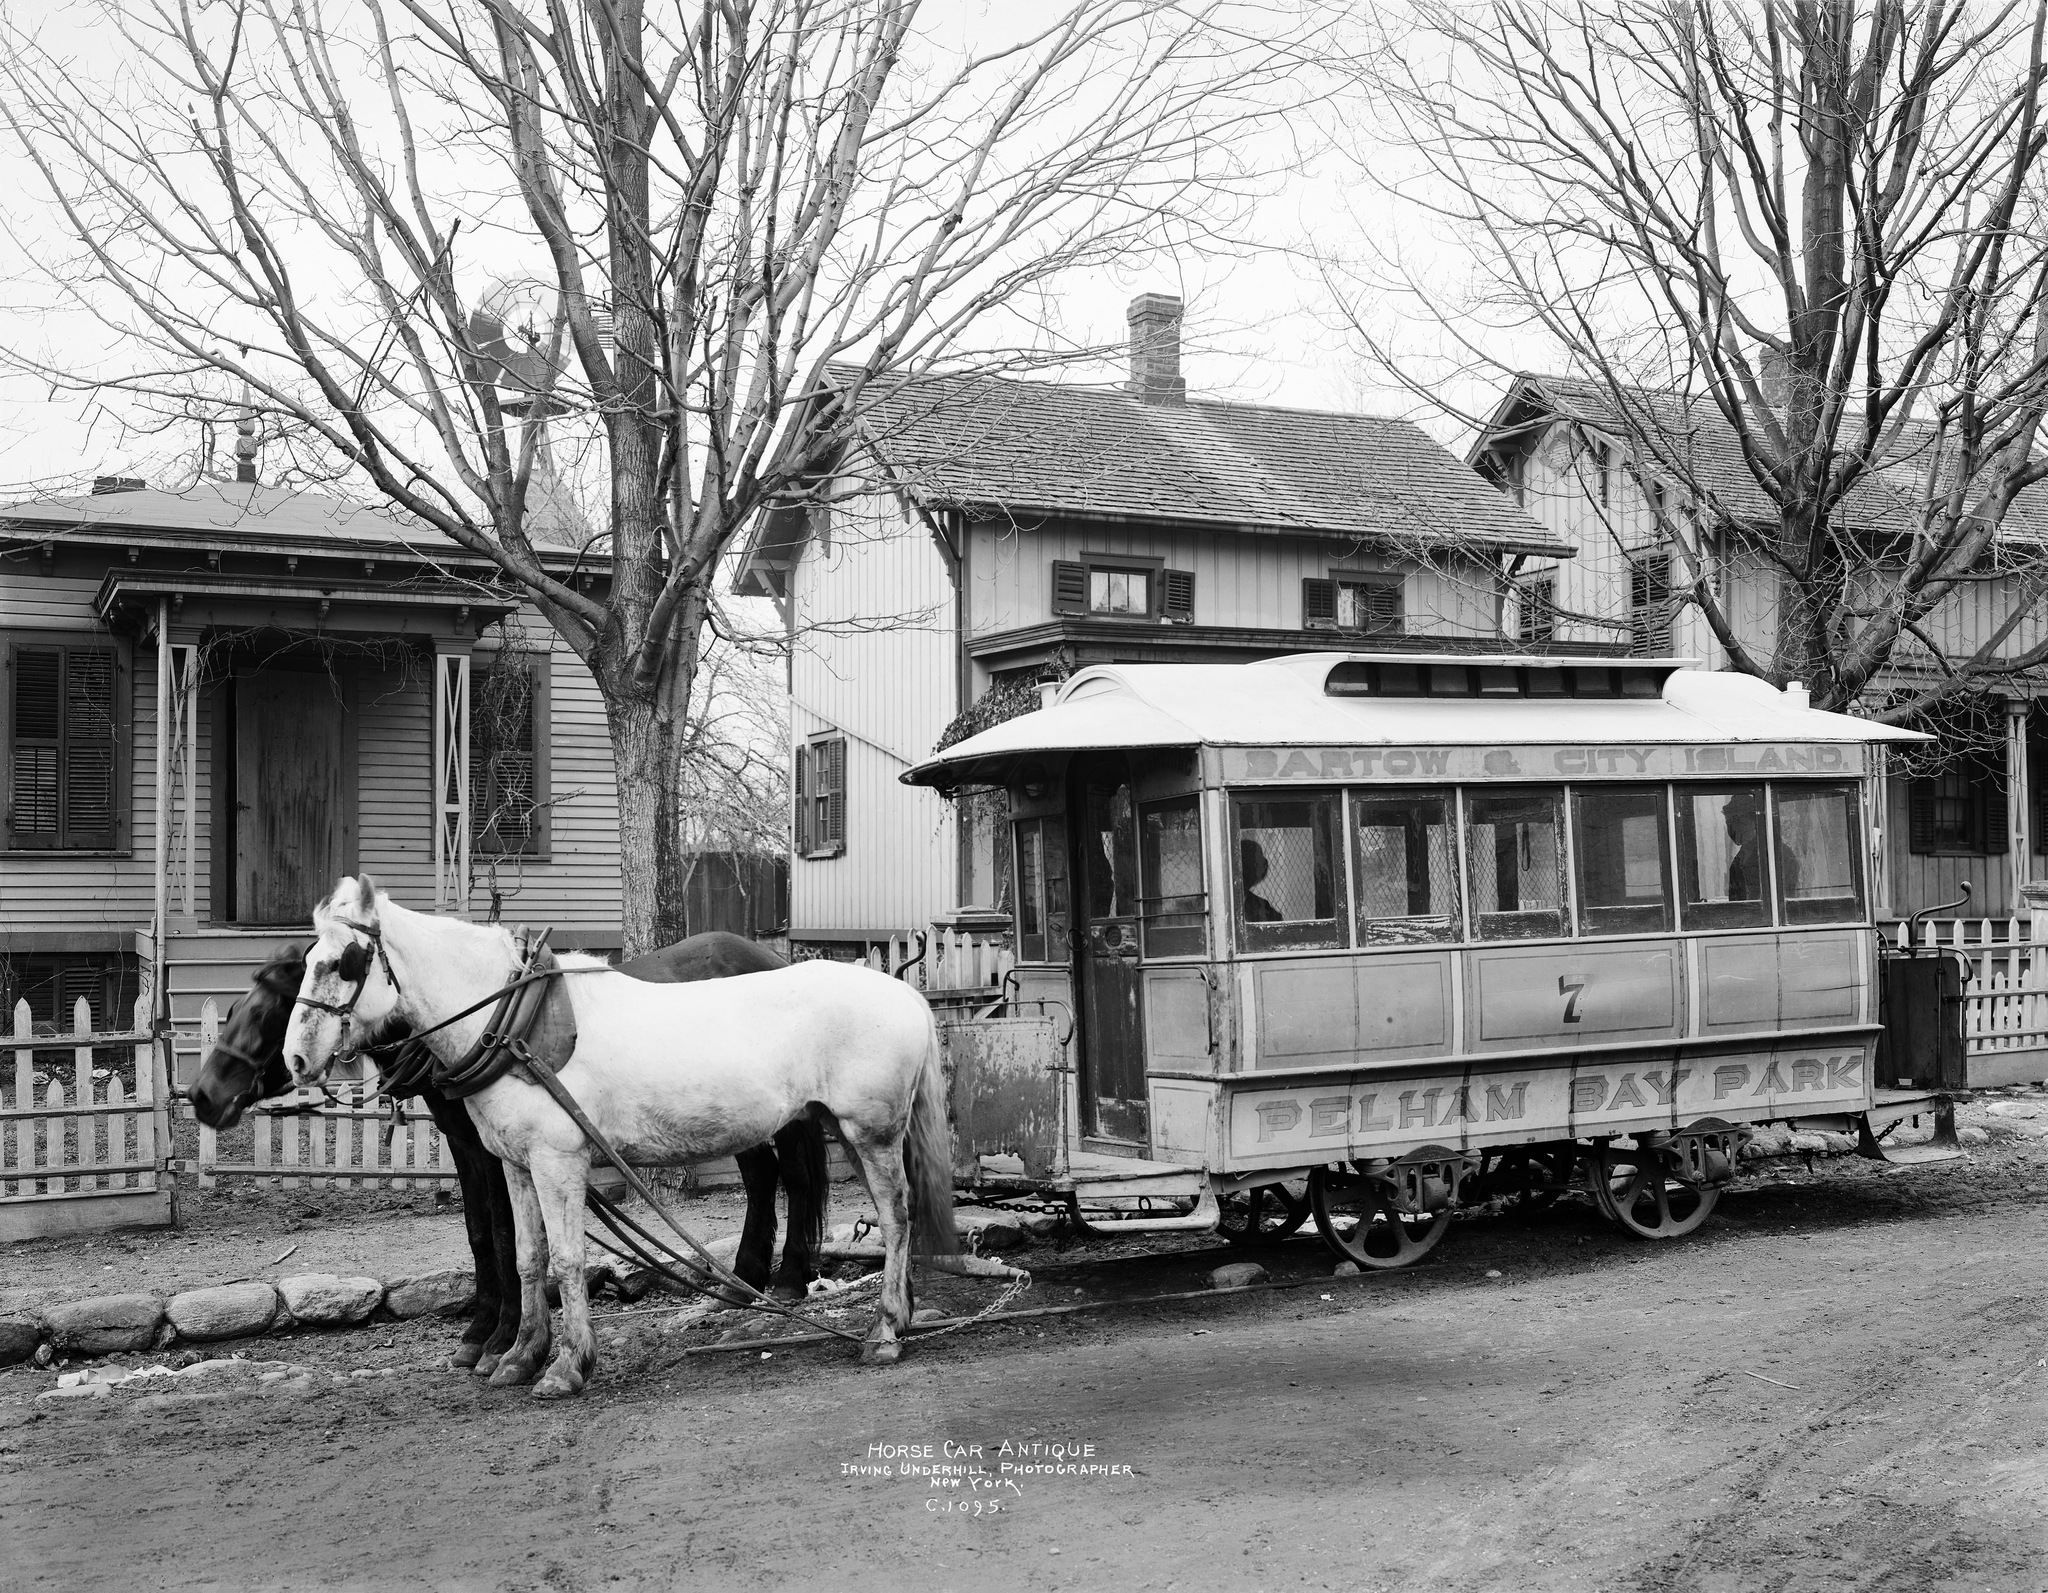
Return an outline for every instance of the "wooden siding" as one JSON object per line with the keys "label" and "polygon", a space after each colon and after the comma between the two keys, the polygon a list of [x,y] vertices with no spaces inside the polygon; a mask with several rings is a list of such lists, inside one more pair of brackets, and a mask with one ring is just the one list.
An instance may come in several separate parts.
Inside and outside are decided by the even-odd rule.
{"label": "wooden siding", "polygon": [[866,495],[834,507],[829,546],[815,538],[807,544],[792,579],[796,643],[790,671],[792,744],[830,733],[846,736],[846,850],[836,858],[794,859],[791,870],[791,939],[800,940],[808,933],[891,931],[928,926],[934,915],[956,906],[956,831],[952,806],[928,790],[903,786],[896,777],[927,755],[958,709],[953,589],[944,561],[926,531],[906,517],[892,496]]}
{"label": "wooden siding", "polygon": [[[556,926],[558,945],[611,949],[619,944],[616,789],[603,706],[594,681],[534,610],[522,613],[528,646],[550,646],[552,845],[548,859],[508,859],[501,870],[506,918]],[[155,851],[156,647],[152,638],[137,637],[133,651],[128,844],[123,855],[8,855],[0,868],[0,934],[146,930],[153,912]],[[433,898],[430,816],[430,674],[420,662],[410,669],[364,670],[358,686],[359,864],[408,905],[429,906]],[[105,635],[91,608],[99,576],[67,573],[44,577],[25,558],[0,562],[0,629],[72,630]],[[214,698],[201,692],[194,763],[196,801],[192,918],[185,918],[174,882],[171,903],[174,930],[213,918],[212,874]],[[467,904],[473,917],[488,911],[489,891],[481,881]],[[173,625],[174,643],[197,642],[198,626]],[[278,937],[273,931],[261,938],[263,951]]]}
{"label": "wooden siding", "polygon": [[2015,892],[2011,859],[2005,852],[1994,855],[1935,855],[1911,852],[1909,845],[1909,782],[1895,778],[1887,781],[1886,817],[1889,902],[1880,904],[1886,917],[1906,917],[1923,910],[1953,903],[1963,898],[1962,882],[1969,881],[1971,890],[1967,905],[1955,911],[1969,917],[2001,917],[2026,910]]}
{"label": "wooden siding", "polygon": [[1407,628],[1417,634],[1493,635],[1495,628],[1494,568],[1477,559],[1448,559],[1441,568],[1419,567],[1398,555],[1359,551],[1332,540],[1208,531],[1088,526],[1068,521],[1026,526],[983,521],[969,531],[970,634],[980,637],[1042,624],[1052,619],[1050,582],[1052,561],[1106,554],[1163,558],[1167,567],[1195,573],[1194,625],[1297,630],[1303,628],[1302,581],[1340,571],[1406,570],[1404,597]]}

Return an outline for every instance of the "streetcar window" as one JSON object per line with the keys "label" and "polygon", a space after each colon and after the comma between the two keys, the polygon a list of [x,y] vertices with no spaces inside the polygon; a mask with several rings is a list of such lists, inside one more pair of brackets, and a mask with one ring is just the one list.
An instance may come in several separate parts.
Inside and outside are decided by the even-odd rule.
{"label": "streetcar window", "polygon": [[1146,957],[1200,955],[1207,953],[1205,918],[1207,900],[1204,890],[1198,800],[1194,795],[1140,806],[1141,916]]}
{"label": "streetcar window", "polygon": [[1589,935],[1668,932],[1673,926],[1669,876],[1666,796],[1665,787],[1611,786],[1575,791],[1574,855],[1577,869],[1579,932]]}
{"label": "streetcar window", "polygon": [[1681,785],[1677,790],[1682,925],[1689,930],[1763,927],[1773,921],[1768,897],[1770,882],[1762,841],[1765,810],[1764,786],[1757,784],[1703,786]]}
{"label": "streetcar window", "polygon": [[1019,960],[1034,963],[1067,963],[1070,959],[1070,901],[1063,820],[1056,816],[1021,821],[1016,825],[1018,941]]}
{"label": "streetcar window", "polygon": [[1852,786],[1773,786],[1772,791],[1777,833],[1777,889],[1782,923],[1793,924],[1861,922],[1864,916],[1860,863],[1856,841],[1859,830],[1856,796]]}
{"label": "streetcar window", "polygon": [[1338,913],[1340,861],[1336,846],[1338,799],[1334,792],[1278,800],[1244,796],[1233,799],[1235,856],[1238,870],[1236,898],[1240,948],[1248,950],[1334,947],[1344,943]]}
{"label": "streetcar window", "polygon": [[1467,793],[1467,866],[1472,902],[1474,939],[1486,940],[1563,936],[1565,932],[1564,905],[1563,792],[1557,789]]}
{"label": "streetcar window", "polygon": [[1352,793],[1351,806],[1357,934],[1360,945],[1455,940],[1460,932],[1453,801],[1448,793],[1424,791],[1392,795]]}

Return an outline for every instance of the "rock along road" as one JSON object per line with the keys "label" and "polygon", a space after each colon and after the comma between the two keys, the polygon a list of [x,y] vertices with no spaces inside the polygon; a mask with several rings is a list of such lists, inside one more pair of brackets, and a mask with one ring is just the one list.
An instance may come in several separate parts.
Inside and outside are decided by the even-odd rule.
{"label": "rock along road", "polygon": [[[1619,1590],[2030,1589],[2048,1586],[2048,1155],[2028,1143],[1921,1170],[1842,1165],[1737,1189],[1705,1231],[1668,1247],[1624,1239],[1574,1201],[1546,1213],[1459,1221],[1433,1259],[1409,1274],[1337,1280],[1311,1239],[1281,1247],[1271,1265],[1300,1288],[1019,1321],[926,1345],[896,1368],[861,1370],[838,1345],[685,1357],[653,1325],[616,1345],[584,1400],[551,1406],[428,1369],[317,1389],[36,1407],[24,1376],[0,1384],[0,1589],[294,1588],[1379,1589]],[[1213,1251],[1119,1264],[1133,1293],[1189,1288],[1223,1256]],[[1044,1259],[1030,1304],[1072,1298],[1073,1253]]]}

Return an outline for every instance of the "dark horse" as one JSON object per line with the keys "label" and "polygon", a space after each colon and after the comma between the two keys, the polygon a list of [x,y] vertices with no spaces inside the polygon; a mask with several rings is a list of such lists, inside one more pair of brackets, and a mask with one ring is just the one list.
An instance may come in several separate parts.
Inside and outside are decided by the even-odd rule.
{"label": "dark horse", "polygon": [[[517,1334],[521,1309],[512,1210],[502,1165],[485,1147],[465,1107],[428,1085],[420,1096],[454,1155],[476,1275],[476,1308],[455,1355],[456,1362],[489,1374]],[[772,1145],[758,1146],[736,1156],[749,1202],[734,1271],[754,1288],[768,1290],[776,1229],[775,1191],[779,1180],[789,1195],[789,1231],[771,1292],[781,1299],[801,1299],[812,1276],[825,1216],[828,1178],[822,1125],[808,1114],[777,1131]],[[293,1083],[282,1053],[285,1030],[305,973],[302,947],[288,945],[254,975],[254,989],[236,1001],[188,1094],[199,1120],[216,1129],[232,1127],[253,1102],[290,1092]],[[624,963],[620,971],[651,983],[682,983],[782,968],[785,961],[754,942],[726,932],[708,932]],[[403,1031],[368,1036],[373,1056],[407,1037]]]}

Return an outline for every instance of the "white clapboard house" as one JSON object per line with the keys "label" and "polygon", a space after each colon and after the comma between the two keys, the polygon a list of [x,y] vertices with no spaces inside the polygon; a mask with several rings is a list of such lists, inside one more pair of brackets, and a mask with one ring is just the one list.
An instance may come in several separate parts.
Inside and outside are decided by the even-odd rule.
{"label": "white clapboard house", "polygon": [[1131,364],[1126,384],[1094,387],[985,376],[922,378],[879,400],[822,504],[768,516],[758,525],[736,573],[737,592],[775,599],[791,634],[790,704],[796,797],[789,936],[799,948],[845,951],[944,920],[1001,933],[1011,898],[1008,817],[980,797],[952,804],[896,778],[942,741],[1037,704],[1036,685],[1100,661],[1248,661],[1315,648],[1497,649],[1510,574],[1521,561],[1568,559],[1571,540],[1548,531],[1410,422],[1190,397],[1180,370],[1180,300],[1145,294],[1130,305]]}

